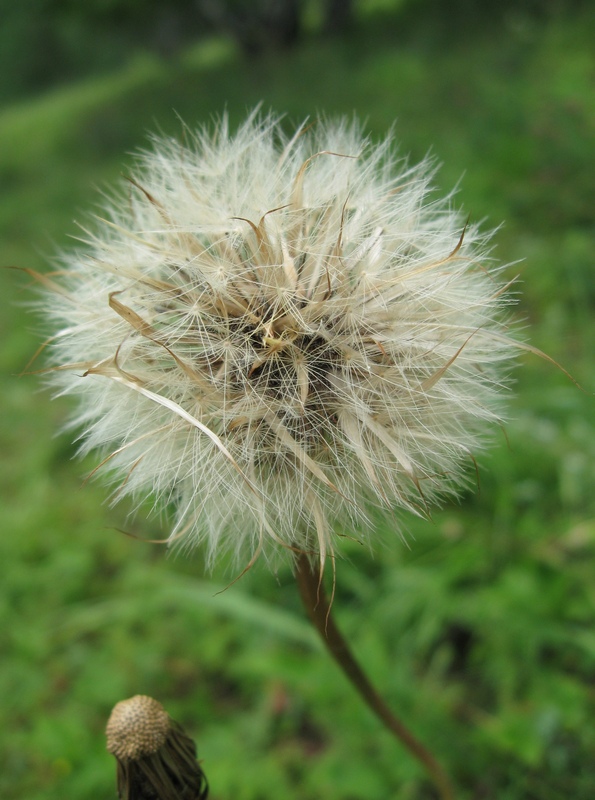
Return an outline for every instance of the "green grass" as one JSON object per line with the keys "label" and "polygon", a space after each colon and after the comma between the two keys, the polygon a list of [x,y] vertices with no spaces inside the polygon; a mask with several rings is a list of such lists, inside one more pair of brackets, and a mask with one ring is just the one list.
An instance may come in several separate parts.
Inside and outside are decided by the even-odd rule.
{"label": "green grass", "polygon": [[[4,264],[43,270],[55,248],[64,247],[98,197],[94,189],[118,178],[150,130],[180,131],[179,115],[191,126],[227,109],[235,122],[260,100],[296,121],[323,112],[365,116],[372,134],[380,136],[395,120],[403,151],[416,159],[431,151],[444,166],[436,180],[445,191],[462,177],[458,199],[474,218],[505,224],[496,236],[497,254],[503,261],[525,260],[507,271],[522,276],[519,315],[527,320],[530,342],[556,359],[586,388],[583,392],[550,362],[528,354],[521,359],[510,424],[481,465],[481,491],[436,514],[432,523],[403,519],[407,543],[386,533],[373,556],[350,544],[338,569],[336,609],[340,622],[392,704],[448,768],[467,800],[591,800],[595,785],[594,673],[595,433],[592,363],[595,297],[592,188],[595,91],[589,29],[594,16],[586,10],[581,17],[512,25],[445,42],[422,26],[401,30],[398,17],[369,18],[349,39],[331,42],[311,38],[291,54],[243,64],[225,42],[203,44],[170,63],[139,57],[118,73],[64,88],[0,113],[0,236]],[[377,725],[330,663],[304,621],[289,571],[272,576],[260,564],[224,594],[214,593],[231,578],[222,568],[212,579],[204,575],[201,556],[168,558],[163,548],[123,537],[118,528],[156,539],[167,529],[159,520],[127,519],[125,507],[110,509],[100,483],[80,484],[94,462],[76,462],[69,438],[55,435],[68,414],[67,404],[39,391],[39,378],[18,376],[39,344],[35,320],[22,307],[31,296],[27,276],[6,269],[0,272],[0,355],[3,407],[0,423],[0,561],[3,573],[0,600],[0,754],[0,795],[7,800],[103,800],[114,796],[113,765],[104,750],[103,729],[112,704],[135,693],[153,694],[196,736],[215,799],[422,800],[434,796],[421,772]]]}

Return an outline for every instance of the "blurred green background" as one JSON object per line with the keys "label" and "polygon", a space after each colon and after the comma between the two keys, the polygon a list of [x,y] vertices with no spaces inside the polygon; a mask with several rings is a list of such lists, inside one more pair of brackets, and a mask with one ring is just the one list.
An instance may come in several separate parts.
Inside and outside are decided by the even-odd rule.
{"label": "blurred green background", "polygon": [[[475,219],[497,227],[496,251],[511,278],[520,272],[518,317],[526,320],[530,341],[570,371],[584,392],[546,359],[522,356],[509,425],[480,465],[481,490],[434,514],[432,522],[404,519],[406,541],[384,532],[374,555],[347,545],[339,565],[335,612],[387,699],[451,772],[463,799],[591,800],[595,795],[595,412],[593,370],[595,283],[593,259],[595,150],[595,10],[589,1],[361,0],[348,3],[279,0],[171,2],[131,0],[0,0],[0,234],[2,266],[45,270],[98,202],[97,189],[115,182],[152,130],[177,133],[182,124],[205,123],[226,109],[236,123],[257,103],[286,114],[288,127],[308,116],[357,113],[378,138],[394,123],[403,152],[418,160],[430,151],[443,165],[436,181],[443,192],[461,180],[458,201]],[[66,400],[51,401],[37,377],[20,375],[40,343],[39,323],[24,307],[33,295],[27,275],[5,268],[0,272],[1,450],[0,564],[0,796],[6,800],[105,800],[115,796],[113,760],[104,751],[103,729],[113,703],[139,692],[153,695],[196,737],[215,800],[428,800],[435,796],[422,772],[368,713],[322,650],[305,621],[289,569],[272,575],[260,564],[225,593],[215,594],[231,577],[223,564],[214,576],[205,576],[201,556],[169,558],[163,548],[125,538],[118,529],[157,539],[167,531],[166,520],[129,519],[125,505],[110,509],[101,483],[81,484],[95,462],[77,462],[71,438],[57,433],[69,413]]]}

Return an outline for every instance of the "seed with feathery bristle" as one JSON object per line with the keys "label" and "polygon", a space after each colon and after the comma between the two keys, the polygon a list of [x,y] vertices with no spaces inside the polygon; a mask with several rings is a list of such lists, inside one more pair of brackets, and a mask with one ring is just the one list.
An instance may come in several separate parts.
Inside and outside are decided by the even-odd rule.
{"label": "seed with feathery bristle", "polygon": [[510,299],[487,255],[487,237],[452,209],[452,200],[430,197],[431,170],[427,162],[412,168],[395,157],[391,137],[376,146],[363,137],[357,124],[321,122],[286,139],[279,120],[254,114],[232,135],[225,117],[213,131],[201,129],[184,142],[157,138],[154,150],[143,155],[127,196],[115,198],[80,252],[66,255],[59,293],[43,302],[53,327],[54,381],[61,392],[75,394],[81,403],[72,424],[82,429],[82,450],[105,450],[104,465],[123,481],[118,493],[141,497],[150,492],[177,509],[171,538],[189,545],[205,541],[209,560],[227,548],[237,555],[304,550],[323,560],[334,551],[335,535],[368,529],[370,507],[399,508],[418,514],[465,483],[468,463],[482,445],[486,427],[501,420],[501,392],[516,344],[507,334],[505,308]]}

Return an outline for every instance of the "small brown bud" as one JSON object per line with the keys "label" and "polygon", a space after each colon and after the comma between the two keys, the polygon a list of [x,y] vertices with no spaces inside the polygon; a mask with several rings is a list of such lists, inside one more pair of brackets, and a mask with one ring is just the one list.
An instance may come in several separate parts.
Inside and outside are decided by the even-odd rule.
{"label": "small brown bud", "polygon": [[196,759],[196,749],[193,741],[186,734],[180,725],[172,720],[159,702],[148,696],[138,695],[115,705],[106,727],[107,749],[117,759],[117,787],[120,800],[206,800],[208,793],[208,783]]}
{"label": "small brown bud", "polygon": [[135,760],[156,752],[163,746],[170,728],[170,720],[162,705],[151,697],[136,694],[133,698],[117,703],[112,711],[106,728],[107,744],[108,751],[120,760]]}

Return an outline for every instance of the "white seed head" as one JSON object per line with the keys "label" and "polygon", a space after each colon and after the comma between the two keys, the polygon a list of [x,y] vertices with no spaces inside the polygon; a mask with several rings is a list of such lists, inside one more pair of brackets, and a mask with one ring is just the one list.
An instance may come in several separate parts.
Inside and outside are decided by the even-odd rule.
{"label": "white seed head", "polygon": [[184,134],[183,141],[156,138],[153,151],[141,155],[135,176],[86,238],[85,250],[65,256],[57,292],[43,302],[53,326],[53,384],[80,401],[73,424],[82,431],[83,452],[97,448],[106,454],[104,466],[122,481],[118,494],[147,495],[176,509],[171,535],[189,546],[204,541],[210,561],[224,549],[245,557],[304,549],[322,559],[333,553],[336,535],[367,531],[370,507],[400,508],[417,513],[460,488],[489,425],[501,419],[501,391],[516,343],[506,333],[507,294],[487,255],[487,238],[452,208],[452,197],[441,200],[431,194],[431,164],[410,167],[396,157],[391,137],[376,146],[363,137],[357,123],[320,122],[286,137],[278,120],[253,113],[234,135],[224,117],[213,129]]}

